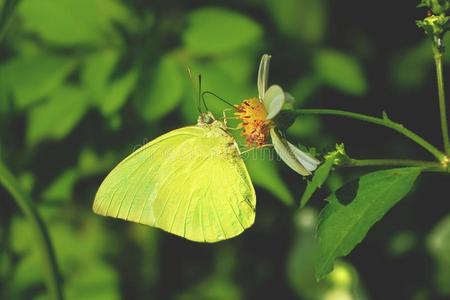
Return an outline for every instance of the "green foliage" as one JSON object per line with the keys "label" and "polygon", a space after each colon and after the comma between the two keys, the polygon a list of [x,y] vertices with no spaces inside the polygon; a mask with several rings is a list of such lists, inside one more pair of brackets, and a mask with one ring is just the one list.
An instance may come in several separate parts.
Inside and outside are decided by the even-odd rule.
{"label": "green foliage", "polygon": [[421,0],[417,7],[425,7],[430,9],[433,13],[438,15],[443,14],[450,9],[450,1],[446,0]]}
{"label": "green foliage", "polygon": [[317,189],[321,187],[327,179],[335,160],[335,155],[328,157],[322,165],[315,171],[313,175],[312,180],[307,182],[307,186],[301,198],[300,203],[300,207],[304,207]]}
{"label": "green foliage", "polygon": [[333,269],[333,263],[336,258],[349,254],[354,247],[362,240],[373,225],[380,219],[399,201],[408,193],[421,171],[419,168],[400,168],[374,172],[363,176],[349,185],[331,195],[328,200],[329,203],[321,213],[317,234],[319,246],[319,252],[316,267],[316,276],[319,280]]}
{"label": "green foliage", "polygon": [[125,74],[121,77],[111,82],[99,106],[101,113],[106,116],[110,116],[118,112],[125,104],[137,81],[138,75],[138,71],[135,69],[131,69]]}
{"label": "green foliage", "polygon": [[367,90],[367,83],[364,75],[357,61],[350,56],[333,50],[321,50],[315,56],[314,61],[314,65],[319,77],[328,85],[347,93],[354,95],[363,95]]}
{"label": "green foliage", "polygon": [[[279,165],[274,155],[251,159],[252,152],[244,156],[256,189],[258,200],[256,223],[246,234],[217,246],[198,246],[163,235],[147,227],[101,219],[92,214],[91,207],[97,188],[108,171],[139,144],[170,129],[195,124],[197,117],[197,74],[202,73],[202,90],[212,91],[233,104],[257,95],[256,75],[260,54],[273,54],[270,84],[281,84],[295,97],[294,107],[299,109],[344,105],[376,115],[383,109],[392,109],[398,114],[416,100],[415,96],[434,87],[430,44],[412,28],[401,34],[387,21],[372,27],[370,18],[360,18],[356,25],[343,15],[362,5],[356,1],[337,5],[325,0],[229,1],[214,7],[180,1],[66,0],[0,0],[0,155],[14,171],[24,191],[30,194],[49,228],[62,271],[64,292],[67,299],[240,299],[276,296],[283,299],[366,299],[361,279],[377,281],[368,285],[370,293],[403,299],[449,295],[447,217],[437,224],[426,240],[432,265],[434,287],[427,280],[420,288],[400,286],[394,291],[382,286],[394,275],[373,273],[369,262],[355,259],[353,265],[338,259],[334,271],[317,283],[314,276],[317,254],[330,256],[330,263],[320,265],[324,274],[335,258],[349,252],[363,237],[379,216],[398,200],[383,196],[383,178],[372,185],[380,189],[371,193],[365,176],[361,177],[358,193],[350,204],[343,203],[337,191],[324,211],[319,231],[322,241],[318,246],[314,238],[317,216],[315,208],[307,207],[292,213],[293,200],[301,193],[303,206],[319,187],[335,191],[359,171],[339,170],[347,164],[334,164],[338,172],[330,172],[332,161],[327,158],[307,183]],[[49,299],[43,280],[45,269],[34,232],[4,190],[0,187],[0,299]],[[391,233],[381,226],[382,239],[369,235],[364,243],[381,243],[392,257],[419,268],[429,258],[422,256],[423,239],[408,222],[410,216],[407,210],[392,222],[402,230]],[[316,147],[322,154],[330,150],[336,142],[353,134],[341,131],[335,120],[316,116],[302,116],[284,123],[290,141]],[[354,152],[384,157],[390,147],[397,154],[417,154],[400,140],[389,141],[389,146],[379,146],[380,136],[361,134]],[[439,30],[447,29],[447,1],[424,0],[422,7],[431,8],[435,16],[423,24]],[[446,209],[442,201],[422,201],[423,188],[437,190],[447,182],[431,181],[416,194],[410,210],[418,210],[430,204],[437,211]],[[204,98],[209,109],[219,118],[228,106],[213,96],[208,95]],[[344,228],[374,197],[379,197],[353,230]],[[336,99],[363,96],[369,101],[339,103]],[[435,217],[425,209],[419,213],[423,225]],[[420,126],[430,129],[426,113],[420,112]],[[407,190],[407,174],[402,173],[403,188],[398,185],[396,193]],[[390,77],[380,80],[387,61],[390,65]],[[229,126],[236,127],[231,110],[226,112]],[[374,43],[379,35],[390,42],[388,46]],[[414,282],[417,276],[403,272],[405,281]],[[370,84],[364,73],[365,68],[371,72],[370,95],[366,95]],[[349,234],[341,243],[335,241],[343,231]],[[312,206],[323,205],[318,192]],[[244,145],[240,132],[236,131],[237,144]],[[399,15],[394,7],[384,13]],[[193,84],[187,74],[189,67],[193,73]],[[274,205],[272,198],[288,206]],[[333,254],[327,246],[338,245]],[[380,107],[381,103],[389,103],[389,107]]]}
{"label": "green foliage", "polygon": [[450,296],[450,258],[448,254],[450,253],[450,216],[448,215],[438,223],[428,237],[427,242],[428,249],[431,253],[434,259],[437,270],[435,274],[435,284],[438,290],[441,295]]}
{"label": "green foliage", "polygon": [[190,14],[188,18],[189,24],[182,37],[186,48],[190,53],[197,55],[213,55],[222,54],[238,50],[243,47],[251,45],[257,41],[262,34],[262,30],[259,24],[247,17],[238,13],[226,9],[210,7],[212,8],[202,8]]}
{"label": "green foliage", "polygon": [[0,66],[1,89],[11,93],[15,98],[16,108],[23,109],[29,106],[47,96],[57,88],[75,67],[75,63],[72,58],[52,53],[41,53],[36,55],[26,56],[18,56],[8,61]]}
{"label": "green foliage", "polygon": [[60,87],[52,93],[49,100],[32,108],[29,114],[29,118],[27,130],[27,143],[33,145],[44,139],[60,139],[66,136],[78,123],[89,108],[89,103],[82,89],[77,86],[66,85]]}
{"label": "green foliage", "polygon": [[[70,0],[63,0],[59,1],[49,0],[36,1],[30,0],[23,0],[19,7],[19,12],[24,21],[23,24],[25,30],[38,35],[44,41],[57,46],[66,47],[81,44],[92,44],[96,45],[110,43],[118,36],[113,29],[113,23],[125,23],[130,16],[128,10],[118,0],[99,0],[95,1],[87,0],[74,1]],[[51,11],[51,17],[48,15]]]}
{"label": "green foliage", "polygon": [[0,3],[1,10],[0,17],[0,43],[2,39],[10,22],[11,18],[13,14],[14,10],[19,2],[19,0],[2,0]]}
{"label": "green foliage", "polygon": [[182,95],[183,89],[183,76],[179,67],[173,55],[167,55],[161,59],[161,60],[152,73],[148,78],[149,82],[139,95],[138,104],[139,111],[146,120],[150,121],[154,121],[158,120],[177,107]]}
{"label": "green foliage", "polygon": [[402,232],[395,233],[389,241],[388,248],[389,253],[393,256],[401,256],[409,252],[414,249],[418,242],[417,237],[415,233],[410,231],[400,231]]}
{"label": "green foliage", "polygon": [[97,52],[86,57],[84,61],[81,76],[83,87],[87,92],[87,95],[92,103],[106,116],[111,116],[122,108],[137,83],[138,75],[138,71],[135,67],[129,70],[118,78],[113,76],[117,64],[121,53],[116,49],[109,49]]}
{"label": "green foliage", "polygon": [[425,41],[413,47],[410,47],[401,51],[392,63],[391,71],[393,83],[399,88],[408,91],[413,91],[418,89],[425,84],[425,80],[429,77],[427,75],[433,61],[429,58],[432,51],[428,41]]}
{"label": "green foliage", "polygon": [[264,150],[255,150],[244,156],[246,165],[250,174],[252,181],[258,186],[268,191],[287,205],[292,205],[294,202],[292,195],[284,182],[280,177],[280,174],[274,161],[273,158],[276,154],[272,151]]}
{"label": "green foliage", "polygon": [[69,199],[73,192],[73,188],[75,183],[78,177],[78,175],[75,169],[67,169],[64,173],[57,177],[57,179],[48,187],[46,189],[43,193],[42,197],[46,200],[54,200],[58,201],[65,200]]}
{"label": "green foliage", "polygon": [[316,259],[318,251],[318,246],[315,237],[315,230],[318,220],[318,214],[313,208],[305,208],[296,212],[294,220],[295,231],[294,240],[289,253],[286,267],[288,280],[293,290],[303,299],[342,299],[368,299],[362,286],[361,281],[355,269],[348,263],[342,261],[338,261],[334,270],[323,280],[319,282],[315,280],[314,271],[315,268],[314,263]]}
{"label": "green foliage", "polygon": [[321,0],[280,0],[278,1],[266,0],[269,12],[272,16],[280,31],[284,34],[293,39],[298,39],[306,43],[311,44],[320,42],[324,38],[327,22],[327,10],[325,7],[325,1]]}

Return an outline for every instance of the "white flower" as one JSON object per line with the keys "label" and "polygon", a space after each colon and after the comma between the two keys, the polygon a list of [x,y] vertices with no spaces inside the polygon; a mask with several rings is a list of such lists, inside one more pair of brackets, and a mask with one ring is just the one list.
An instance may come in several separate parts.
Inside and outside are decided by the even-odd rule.
{"label": "white flower", "polygon": [[237,106],[238,110],[237,116],[243,120],[242,126],[244,129],[243,134],[247,139],[249,145],[256,145],[256,147],[261,147],[265,145],[269,134],[276,152],[285,163],[293,170],[301,175],[306,176],[316,169],[320,162],[309,154],[302,151],[284,138],[276,127],[276,125],[272,120],[276,117],[283,107],[285,103],[293,100],[292,96],[284,92],[280,86],[276,85],[272,85],[267,89],[270,55],[264,54],[261,60],[258,73],[258,99],[254,98],[246,100],[241,104]]}

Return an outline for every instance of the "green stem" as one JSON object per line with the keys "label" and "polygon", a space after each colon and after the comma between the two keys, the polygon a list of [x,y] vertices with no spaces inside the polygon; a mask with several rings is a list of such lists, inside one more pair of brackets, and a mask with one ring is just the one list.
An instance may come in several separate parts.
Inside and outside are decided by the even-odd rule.
{"label": "green stem", "polygon": [[4,164],[0,160],[0,182],[11,195],[28,220],[34,231],[38,246],[42,254],[45,271],[47,285],[52,299],[58,300],[63,299],[63,296],[61,288],[59,284],[59,274],[55,255],[47,229],[43,221],[28,195],[25,193],[16,179]]}
{"label": "green stem", "polygon": [[447,113],[446,109],[445,94],[442,65],[442,52],[435,46],[433,46],[434,57],[436,69],[437,82],[438,88],[439,108],[440,112],[441,128],[443,141],[446,154],[450,155],[450,144],[448,132]]}
{"label": "green stem", "polygon": [[415,142],[429,152],[434,156],[443,164],[448,164],[448,158],[439,150],[431,144],[410,130],[406,128],[402,125],[398,123],[392,121],[385,116],[384,118],[379,118],[362,114],[339,110],[329,109],[302,109],[298,110],[294,110],[293,112],[298,114],[311,115],[327,115],[340,116],[348,118],[355,119],[366,122],[371,123],[390,128],[402,134]]}
{"label": "green stem", "polygon": [[354,159],[350,158],[337,166],[346,167],[360,167],[381,166],[414,167],[418,167],[422,168],[427,171],[434,171],[439,172],[450,173],[450,169],[445,167],[441,163],[437,162],[426,161],[416,160],[394,159]]}

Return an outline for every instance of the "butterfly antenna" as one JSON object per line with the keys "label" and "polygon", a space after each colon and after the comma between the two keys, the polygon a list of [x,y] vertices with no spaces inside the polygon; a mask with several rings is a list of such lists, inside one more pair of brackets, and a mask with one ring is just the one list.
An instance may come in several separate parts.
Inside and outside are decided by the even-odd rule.
{"label": "butterfly antenna", "polygon": [[209,91],[205,91],[200,95],[202,95],[202,99],[205,106],[206,107],[205,95],[209,94],[215,97],[231,107],[235,110],[237,110],[237,109],[233,104],[226,100],[214,93]]}
{"label": "butterfly antenna", "polygon": [[199,74],[198,77],[199,88],[198,99],[199,108],[201,111],[201,105],[199,104],[203,103],[204,108],[206,112],[209,111],[205,101],[203,97],[201,86],[202,80],[201,74]]}
{"label": "butterfly antenna", "polygon": [[200,87],[200,83],[199,86],[198,95],[196,95],[196,84],[195,86],[194,81],[191,70],[189,67],[187,69],[188,73],[191,83],[192,88],[193,98],[196,102],[197,104],[197,109],[200,115],[202,113],[201,109],[200,100],[200,96],[199,96],[201,92]]}

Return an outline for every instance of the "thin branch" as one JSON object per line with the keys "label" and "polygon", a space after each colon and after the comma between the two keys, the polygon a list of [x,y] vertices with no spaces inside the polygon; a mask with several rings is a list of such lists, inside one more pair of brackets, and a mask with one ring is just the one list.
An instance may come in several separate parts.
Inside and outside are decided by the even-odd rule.
{"label": "thin branch", "polygon": [[442,137],[445,150],[446,154],[450,156],[450,144],[448,131],[447,114],[445,98],[445,92],[443,76],[442,63],[442,53],[435,45],[433,48],[436,71],[438,90],[439,105],[441,126]]}
{"label": "thin branch", "polygon": [[46,226],[28,195],[25,193],[16,179],[4,164],[0,160],[0,182],[10,194],[25,216],[32,227],[37,241],[37,244],[42,254],[47,286],[52,299],[59,300],[63,299],[63,295],[62,290],[59,284],[60,280],[56,258]]}
{"label": "thin branch", "polygon": [[447,165],[449,163],[448,159],[445,154],[424,139],[402,125],[398,123],[394,122],[386,117],[380,118],[375,117],[357,113],[340,110],[328,109],[301,109],[297,110],[292,111],[300,115],[327,115],[340,116],[353,119],[375,124],[389,128],[394,130],[409,138],[422,147],[438,159],[443,165]]}

